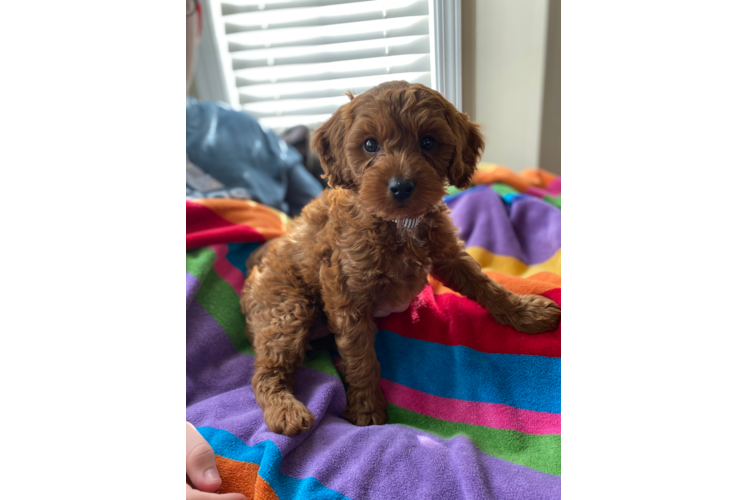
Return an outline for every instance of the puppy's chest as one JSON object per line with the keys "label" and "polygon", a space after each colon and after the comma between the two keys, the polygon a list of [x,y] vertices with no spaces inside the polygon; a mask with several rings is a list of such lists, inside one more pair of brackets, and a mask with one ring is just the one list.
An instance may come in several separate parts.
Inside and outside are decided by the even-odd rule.
{"label": "puppy's chest", "polygon": [[353,286],[362,287],[362,291],[375,292],[375,294],[389,296],[402,293],[408,295],[420,292],[427,282],[427,275],[431,268],[431,262],[429,250],[422,240],[415,238],[413,234],[389,234],[376,241],[370,241],[370,250],[364,258],[351,263],[350,270],[362,278]]}
{"label": "puppy's chest", "polygon": [[384,274],[392,277],[395,283],[399,283],[405,280],[420,276],[426,277],[431,268],[431,261],[427,251],[413,251],[408,248],[402,248],[395,254],[391,260],[385,264]]}

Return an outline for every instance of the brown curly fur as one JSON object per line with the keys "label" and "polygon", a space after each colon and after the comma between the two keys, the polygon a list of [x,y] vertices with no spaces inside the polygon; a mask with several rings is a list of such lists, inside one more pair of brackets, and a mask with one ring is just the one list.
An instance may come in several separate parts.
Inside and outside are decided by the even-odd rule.
{"label": "brown curly fur", "polygon": [[[560,319],[560,310],[554,302],[541,296],[516,296],[486,276],[476,261],[463,250],[464,246],[442,200],[448,183],[467,188],[485,144],[476,126],[437,92],[421,85],[391,81],[361,94],[339,109],[317,132],[313,142],[332,187],[305,208],[290,233],[259,248],[248,260],[249,275],[242,292],[241,305],[247,321],[246,332],[258,354],[252,384],[269,430],[290,436],[310,429],[315,416],[293,394],[293,371],[302,362],[312,334],[330,328],[342,359],[341,370],[348,387],[344,417],[358,426],[387,423],[387,403],[379,386],[380,366],[373,346],[377,329],[374,318],[403,308],[425,288],[428,272],[443,283],[484,307],[498,323],[509,324],[519,331],[534,333],[555,329]],[[401,203],[388,192],[388,181],[398,175],[415,181],[413,196]],[[425,216],[414,229],[397,228],[393,218]],[[428,134],[438,143],[432,151],[420,150],[420,139]],[[381,150],[374,154],[366,152],[363,145],[368,138],[377,139]]]}

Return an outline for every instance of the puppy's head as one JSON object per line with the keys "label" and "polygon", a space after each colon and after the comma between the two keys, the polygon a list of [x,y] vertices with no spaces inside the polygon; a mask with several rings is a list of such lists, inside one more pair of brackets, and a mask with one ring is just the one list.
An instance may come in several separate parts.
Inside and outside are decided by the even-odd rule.
{"label": "puppy's head", "polygon": [[485,144],[476,125],[437,92],[422,85],[400,81],[385,83],[355,97],[349,94],[350,102],[339,108],[331,118],[317,130],[311,145],[317,150],[330,186],[357,191],[360,203],[366,210],[386,220],[422,215],[440,202],[449,183],[461,188],[467,188]]}

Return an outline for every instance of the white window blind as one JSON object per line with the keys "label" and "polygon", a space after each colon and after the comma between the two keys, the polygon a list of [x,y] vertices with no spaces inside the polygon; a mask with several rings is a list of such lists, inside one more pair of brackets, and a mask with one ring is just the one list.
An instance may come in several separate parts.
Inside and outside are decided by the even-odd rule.
{"label": "white window blind", "polygon": [[386,81],[401,80],[433,86],[434,53],[432,0],[225,0],[213,5],[206,17],[215,32],[214,39],[222,64],[214,64],[213,68],[223,68],[230,104],[250,112],[269,128],[280,130],[299,124],[313,128],[328,119],[336,109],[348,100],[342,93],[348,89],[357,94]]}

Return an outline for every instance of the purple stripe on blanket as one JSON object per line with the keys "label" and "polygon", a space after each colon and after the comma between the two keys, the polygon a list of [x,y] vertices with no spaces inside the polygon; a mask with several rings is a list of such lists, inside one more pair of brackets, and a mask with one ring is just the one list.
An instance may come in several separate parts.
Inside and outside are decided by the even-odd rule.
{"label": "purple stripe on blanket", "polygon": [[198,402],[219,394],[228,388],[241,387],[250,383],[251,373],[247,367],[247,361],[241,359],[242,355],[237,352],[229,338],[208,312],[197,302],[193,301],[186,314],[187,323],[186,338],[187,379],[186,402],[188,407]]}
{"label": "purple stripe on blanket", "polygon": [[296,477],[313,476],[328,487],[344,494],[350,498],[442,498],[446,499],[469,498],[508,498],[519,499],[560,498],[560,478],[483,454],[465,436],[446,440],[419,430],[399,425],[391,425],[360,428],[338,417],[326,415],[319,428],[282,462],[281,472]]}
{"label": "purple stripe on blanket", "polygon": [[559,222],[558,237],[561,248],[577,248],[577,210],[561,210],[561,214],[559,216]]}
{"label": "purple stripe on blanket", "polygon": [[561,246],[561,218],[559,209],[539,199],[532,197],[517,198],[508,209],[498,194],[489,188],[477,188],[467,195],[459,196],[447,202],[452,212],[452,217],[460,232],[460,237],[466,242],[466,248],[475,246],[483,248],[497,255],[513,257],[529,265],[545,262],[557,252]]}
{"label": "purple stripe on blanket", "polygon": [[198,278],[191,274],[192,273],[186,272],[186,303],[188,310],[200,286],[200,282]]}
{"label": "purple stripe on blanket", "polygon": [[324,373],[302,367],[297,370],[295,395],[311,409],[317,419],[312,430],[299,436],[287,437],[268,432],[249,383],[255,357],[234,352],[229,340],[211,316],[194,301],[187,316],[188,359],[187,420],[198,426],[208,426],[229,431],[250,446],[269,439],[278,446],[284,456],[281,466],[281,473],[297,478],[314,477],[327,487],[338,491],[351,498],[503,498],[509,496],[514,499],[560,498],[560,478],[483,454],[468,439],[461,437],[446,440],[419,430],[397,425],[357,427],[340,418],[346,400],[341,380]]}

